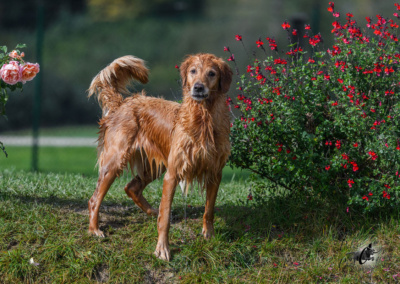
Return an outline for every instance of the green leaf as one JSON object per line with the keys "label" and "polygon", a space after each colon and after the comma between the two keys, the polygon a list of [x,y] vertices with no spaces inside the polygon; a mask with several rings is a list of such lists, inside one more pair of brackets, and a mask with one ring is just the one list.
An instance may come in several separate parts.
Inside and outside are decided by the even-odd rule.
{"label": "green leaf", "polygon": [[14,48],[17,49],[26,48],[26,44],[16,44],[18,45]]}

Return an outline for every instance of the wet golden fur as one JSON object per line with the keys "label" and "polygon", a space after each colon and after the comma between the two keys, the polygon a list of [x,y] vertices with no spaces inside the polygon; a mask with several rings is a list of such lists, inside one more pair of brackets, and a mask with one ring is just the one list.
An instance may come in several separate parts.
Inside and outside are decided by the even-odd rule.
{"label": "wet golden fur", "polygon": [[[132,56],[126,56],[116,59],[93,79],[89,89],[89,96],[96,95],[103,111],[98,142],[98,154],[99,178],[95,192],[89,202],[90,223],[88,231],[99,236],[104,236],[98,226],[98,213],[101,202],[114,180],[128,165],[136,176],[125,188],[126,192],[141,209],[151,215],[159,215],[158,220],[159,239],[155,253],[157,257],[168,260],[170,256],[168,244],[169,214],[175,188],[179,182],[187,184],[186,189],[192,182],[197,181],[207,190],[206,210],[203,220],[203,236],[209,239],[214,233],[212,222],[214,206],[223,168],[230,153],[229,134],[230,128],[229,113],[225,101],[225,94],[229,89],[232,77],[232,73],[228,65],[221,59],[209,54],[198,54],[187,57],[180,67],[180,73],[182,80],[183,104],[147,96],[142,92],[124,98],[122,94],[128,94],[126,86],[132,79],[144,83],[148,82],[148,71],[142,60]],[[143,197],[142,192],[146,185],[165,172],[162,197],[159,211],[153,209]]]}

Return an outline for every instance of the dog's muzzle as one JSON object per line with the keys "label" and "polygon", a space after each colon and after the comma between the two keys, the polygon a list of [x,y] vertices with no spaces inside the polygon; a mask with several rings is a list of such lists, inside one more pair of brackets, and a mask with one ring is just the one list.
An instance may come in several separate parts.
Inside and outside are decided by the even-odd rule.
{"label": "dog's muzzle", "polygon": [[201,101],[207,98],[208,96],[208,89],[201,83],[195,83],[192,89],[191,95],[194,100]]}

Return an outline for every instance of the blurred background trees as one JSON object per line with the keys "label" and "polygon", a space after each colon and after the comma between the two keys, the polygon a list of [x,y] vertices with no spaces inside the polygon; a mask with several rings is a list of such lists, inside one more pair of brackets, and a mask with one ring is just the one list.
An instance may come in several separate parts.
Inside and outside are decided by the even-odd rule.
{"label": "blurred background trees", "polygon": [[[279,47],[287,44],[287,37],[278,38],[282,22],[286,20],[302,29],[305,23],[311,24],[313,33],[330,34],[332,18],[326,10],[329,1],[313,0],[122,0],[68,0],[62,1],[42,0],[45,7],[45,30],[42,67],[43,79],[41,126],[71,125],[80,124],[95,124],[100,114],[97,102],[87,99],[86,92],[92,78],[104,67],[117,57],[129,54],[135,55],[147,61],[151,72],[150,83],[145,87],[148,94],[178,101],[181,97],[178,71],[173,67],[180,64],[185,55],[198,52],[209,52],[227,58],[227,54],[223,52],[223,46],[229,46],[233,53],[243,47],[235,39],[235,34],[242,34],[249,54],[257,50],[255,42],[258,38],[275,37]],[[38,0],[15,0],[0,2],[0,45],[6,45],[10,48],[21,42],[26,43],[29,50],[27,61],[35,62],[35,50],[37,11]],[[0,120],[0,132],[12,129],[31,127],[33,98],[33,87],[26,85],[23,93],[16,92],[10,95],[10,100],[7,105],[8,121]],[[394,1],[356,0],[352,1],[336,0],[335,5],[339,11],[352,11],[360,25],[365,22],[365,16],[374,16],[378,14],[387,14],[393,10]],[[331,43],[331,38],[324,38],[326,47]],[[239,67],[244,61],[240,57],[236,57]],[[136,85],[134,89],[139,90],[144,86]],[[230,91],[235,94],[235,85]]]}

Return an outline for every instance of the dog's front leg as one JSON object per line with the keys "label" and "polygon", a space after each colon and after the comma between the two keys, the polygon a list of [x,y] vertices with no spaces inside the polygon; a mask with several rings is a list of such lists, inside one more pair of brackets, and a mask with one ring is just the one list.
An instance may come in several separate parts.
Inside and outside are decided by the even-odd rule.
{"label": "dog's front leg", "polygon": [[159,259],[170,261],[170,255],[168,235],[170,226],[170,221],[171,207],[175,191],[178,181],[175,175],[167,171],[164,177],[163,184],[163,189],[159,212],[157,225],[158,231],[158,242],[154,253]]}
{"label": "dog's front leg", "polygon": [[213,221],[214,223],[214,208],[219,187],[222,175],[222,173],[219,173],[215,180],[211,180],[207,182],[206,191],[206,199],[205,212],[203,216],[203,228],[202,233],[205,239],[209,239],[213,237],[215,235],[214,230]]}

